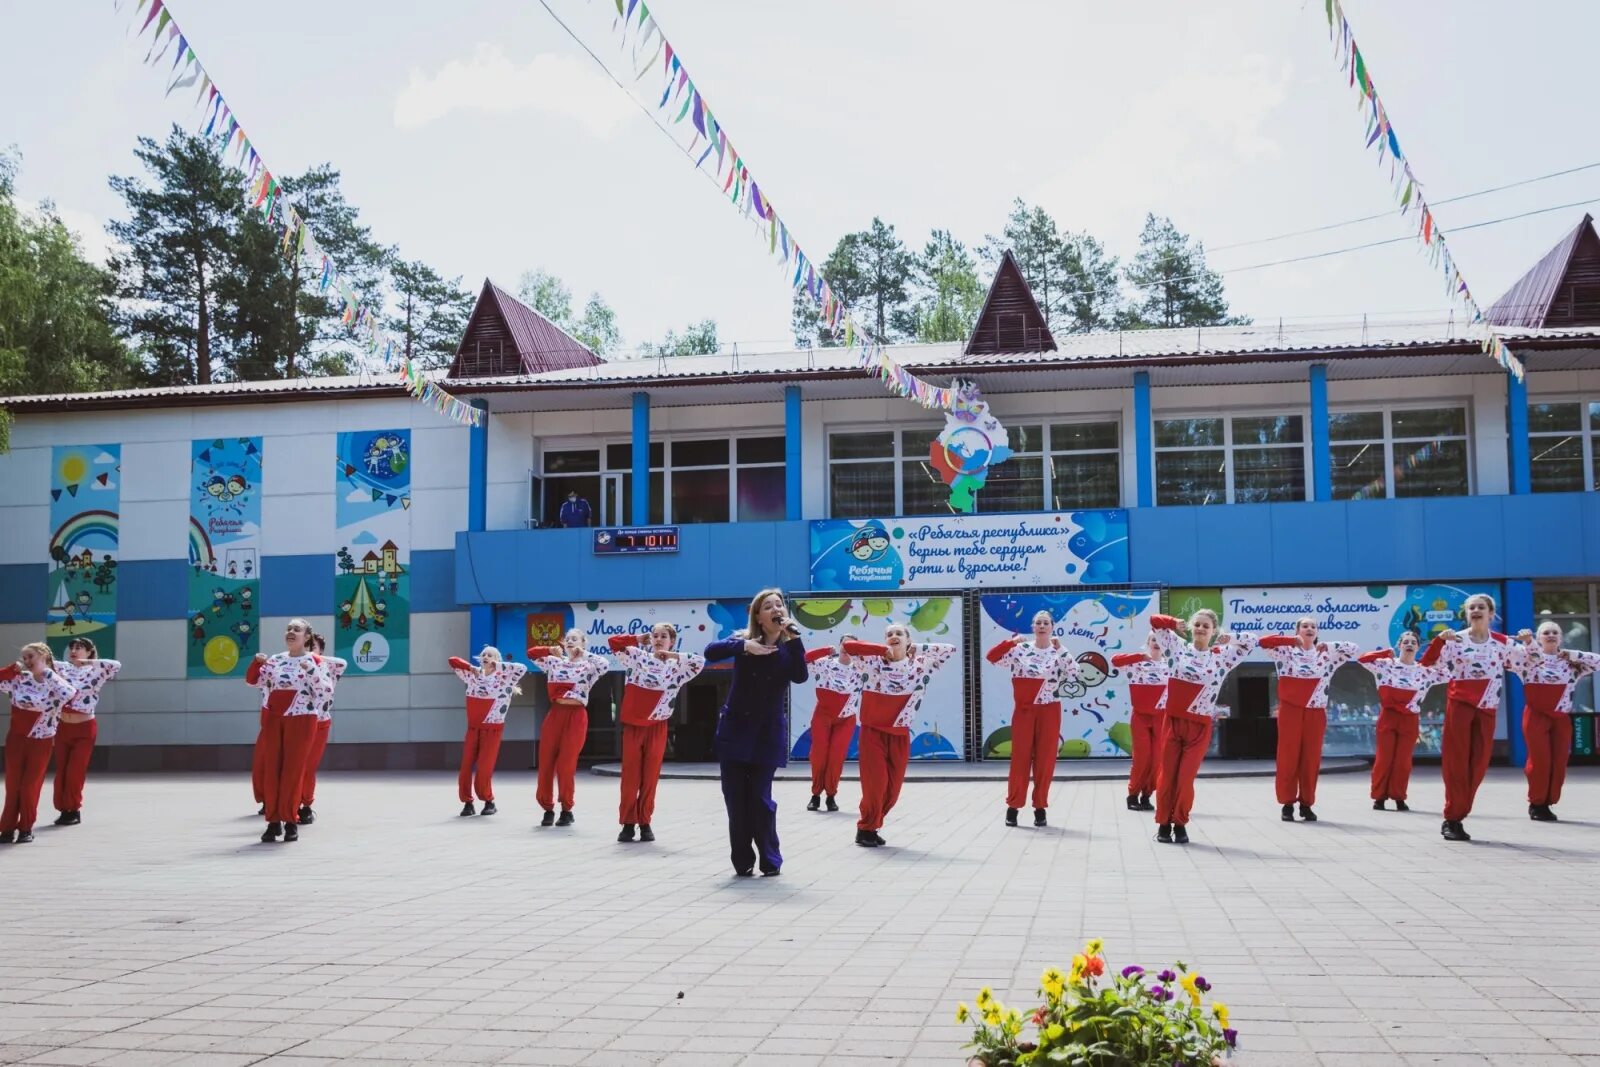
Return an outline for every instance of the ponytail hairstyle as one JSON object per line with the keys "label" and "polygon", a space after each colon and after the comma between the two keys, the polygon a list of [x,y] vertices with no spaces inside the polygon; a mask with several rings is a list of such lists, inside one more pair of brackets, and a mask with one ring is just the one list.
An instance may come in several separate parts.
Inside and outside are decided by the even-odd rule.
{"label": "ponytail hairstyle", "polygon": [[324,653],[326,648],[326,642],[323,636],[313,631],[307,638],[307,647],[314,653],[320,655]]}
{"label": "ponytail hairstyle", "polygon": [[54,656],[48,644],[41,642],[32,642],[21,647],[21,659],[25,659],[30,653],[43,659],[46,669],[54,671],[55,665]]}
{"label": "ponytail hairstyle", "polygon": [[655,624],[650,628],[652,636],[656,630],[665,630],[671,635],[675,645],[678,639],[678,632],[676,627],[673,623],[663,621]]}
{"label": "ponytail hairstyle", "polygon": [[[477,656],[480,674],[486,676],[497,672],[504,662],[498,647],[486,645]],[[513,686],[512,695],[522,695],[520,686]],[[487,669],[487,665],[491,660],[494,664],[494,670]]]}
{"label": "ponytail hairstyle", "polygon": [[1191,630],[1196,619],[1204,617],[1209,619],[1212,623],[1214,628],[1220,631],[1220,620],[1216,612],[1209,608],[1200,608],[1193,613],[1187,621]]}
{"label": "ponytail hairstyle", "polygon": [[67,648],[69,652],[74,649],[82,649],[86,651],[90,660],[98,659],[98,655],[96,646],[92,640],[87,637],[75,637],[68,643]]}

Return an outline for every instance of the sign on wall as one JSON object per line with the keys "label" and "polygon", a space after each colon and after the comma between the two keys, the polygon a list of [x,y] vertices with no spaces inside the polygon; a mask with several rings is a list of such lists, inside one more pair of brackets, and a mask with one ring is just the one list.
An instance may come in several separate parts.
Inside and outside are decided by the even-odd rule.
{"label": "sign on wall", "polygon": [[411,449],[411,432],[408,428],[339,433],[337,439],[335,490],[336,551],[334,557],[335,589],[333,654],[348,660],[352,673],[405,674],[409,672]]}
{"label": "sign on wall", "polygon": [[[956,760],[964,758],[965,697],[962,672],[965,655],[960,599],[952,597],[919,598],[883,598],[847,599],[798,598],[791,605],[795,621],[801,626],[807,649],[836,645],[849,633],[869,642],[881,642],[888,624],[906,625],[914,643],[936,642],[955,645],[958,651],[941,667],[917,701],[911,728],[911,759]],[[810,723],[815,704],[815,686],[811,681],[791,687],[791,759],[808,758],[810,751]],[[857,738],[852,738],[847,758],[856,759]]]}
{"label": "sign on wall", "polygon": [[609,656],[609,637],[647,635],[657,623],[669,623],[677,630],[679,651],[701,653],[707,643],[725,638],[747,625],[748,602],[731,600],[694,600],[685,601],[546,603],[498,612],[496,642],[505,658],[526,662],[526,648],[535,645],[558,646],[568,630],[576,629],[584,634],[590,652]]}
{"label": "sign on wall", "polygon": [[1016,634],[1031,634],[1032,619],[1039,610],[1048,611],[1056,621],[1053,633],[1072,654],[1078,667],[1079,680],[1062,683],[1057,690],[1063,713],[1059,755],[1064,758],[1117,757],[1131,755],[1130,705],[1124,675],[1109,664],[1113,654],[1143,649],[1152,616],[1160,611],[1157,591],[1028,594],[1023,592],[980,596],[980,673],[982,758],[1005,759],[1011,754],[1012,689],[1008,670],[988,662],[983,653]]}
{"label": "sign on wall", "polygon": [[188,551],[187,678],[241,677],[250,661],[260,649],[261,513],[262,437],[199,439],[192,442]]}
{"label": "sign on wall", "polygon": [[1320,639],[1352,641],[1365,651],[1392,646],[1407,629],[1418,634],[1424,645],[1436,634],[1446,629],[1465,627],[1464,602],[1471,594],[1488,593],[1499,601],[1500,591],[1497,583],[1465,583],[1460,585],[1444,584],[1302,587],[1227,587],[1220,590],[1226,629],[1240,633],[1292,632],[1297,619],[1305,615],[1317,619]]}
{"label": "sign on wall", "polygon": [[56,446],[52,449],[49,514],[51,535],[48,543],[46,640],[57,657],[64,656],[67,643],[74,637],[92,638],[101,657],[114,659],[120,522],[120,444]]}
{"label": "sign on wall", "polygon": [[1127,512],[1118,509],[1043,514],[813,521],[810,528],[810,576],[813,589],[841,591],[943,590],[978,587],[1041,586],[1127,583],[1129,576]]}

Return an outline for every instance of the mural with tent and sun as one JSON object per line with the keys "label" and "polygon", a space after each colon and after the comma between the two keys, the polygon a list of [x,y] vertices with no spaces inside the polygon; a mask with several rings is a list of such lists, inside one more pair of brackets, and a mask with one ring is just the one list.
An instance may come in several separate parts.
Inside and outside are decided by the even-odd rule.
{"label": "mural with tent and sun", "polygon": [[340,433],[337,438],[336,475],[336,529],[334,623],[331,653],[349,661],[351,671],[372,674],[406,674],[409,670],[411,450],[411,431],[398,429]]}
{"label": "mural with tent and sun", "polygon": [[262,437],[196,439],[192,442],[188,542],[188,579],[186,628],[187,676],[191,678],[242,677],[251,659],[260,651],[261,519]]}
{"label": "mural with tent and sun", "polygon": [[52,449],[49,514],[51,535],[48,546],[46,639],[56,656],[64,656],[67,643],[74,637],[90,637],[103,658],[114,658],[120,509],[120,444],[57,446]]}

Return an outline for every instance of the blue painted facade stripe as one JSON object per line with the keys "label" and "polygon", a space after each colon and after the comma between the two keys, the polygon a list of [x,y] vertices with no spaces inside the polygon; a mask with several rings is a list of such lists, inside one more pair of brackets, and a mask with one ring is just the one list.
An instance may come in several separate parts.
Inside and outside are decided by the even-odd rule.
{"label": "blue painted facade stripe", "polygon": [[[470,402],[485,413],[482,424],[469,428],[468,485],[468,531],[484,531],[487,525],[488,405],[486,400],[478,399]],[[486,605],[473,605],[469,611],[469,644],[473,652],[492,642],[494,624],[493,609]],[[417,583],[413,566],[413,591]]]}
{"label": "blue painted facade stripe", "polygon": [[1528,391],[1525,378],[1520,379],[1507,373],[1507,415],[1510,486],[1513,495],[1526,495],[1531,493],[1531,455],[1529,433]]}
{"label": "blue painted facade stripe", "polygon": [[1317,501],[1331,501],[1333,497],[1327,371],[1325,364],[1314,364],[1310,367],[1309,384],[1309,397],[1313,484],[1313,498]]}
{"label": "blue painted facade stripe", "polygon": [[797,521],[803,518],[802,490],[803,464],[801,386],[788,384],[785,389],[786,520]]}
{"label": "blue painted facade stripe", "polygon": [[[1523,629],[1533,629],[1536,623],[1532,582],[1524,579],[1507,580],[1504,585],[1504,601],[1501,611],[1507,633],[1513,635]],[[1508,672],[1506,716],[1511,765],[1521,765],[1526,761],[1527,749],[1526,740],[1522,729],[1523,693],[1520,681]]]}
{"label": "blue painted facade stripe", "polygon": [[1151,401],[1151,387],[1148,371],[1137,371],[1134,376],[1133,403],[1135,430],[1136,498],[1138,508],[1149,508],[1154,506],[1153,480],[1154,472]]}
{"label": "blue painted facade stripe", "polygon": [[650,519],[649,483],[650,451],[650,405],[648,393],[639,390],[632,395],[632,498],[628,523],[635,525],[649,524]]}

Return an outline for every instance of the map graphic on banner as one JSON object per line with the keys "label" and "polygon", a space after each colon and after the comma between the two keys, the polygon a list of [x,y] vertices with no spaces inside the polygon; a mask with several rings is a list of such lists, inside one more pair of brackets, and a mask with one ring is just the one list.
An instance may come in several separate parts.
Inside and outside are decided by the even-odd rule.
{"label": "map graphic on banner", "polygon": [[1117,757],[1131,755],[1130,704],[1122,674],[1109,664],[1113,654],[1143,649],[1152,616],[1160,611],[1156,590],[1034,594],[1022,593],[980,596],[980,672],[982,757],[990,760],[1010,757],[1013,702],[1009,671],[988,662],[982,654],[1015,634],[1031,634],[1032,617],[1040,610],[1048,611],[1056,621],[1053,633],[1073,655],[1080,673],[1079,681],[1063,683],[1057,690],[1063,713],[1059,755],[1064,758]]}
{"label": "map graphic on banner", "polygon": [[335,519],[338,548],[334,555],[335,591],[332,654],[347,660],[353,672],[371,674],[405,674],[409,672],[409,606],[410,584],[411,431],[407,428],[339,433],[337,437]]}
{"label": "map graphic on banner", "polygon": [[52,449],[49,514],[51,536],[48,545],[46,639],[56,657],[64,657],[66,645],[74,637],[92,638],[101,658],[114,658],[117,591],[117,558],[120,529],[120,444],[56,446]]}
{"label": "map graphic on banner", "polygon": [[1047,586],[1126,583],[1129,576],[1127,511],[1107,510],[1020,515],[964,516],[888,519],[836,519],[812,521],[810,529],[810,583],[813,589],[845,592],[887,590],[943,590],[990,586]]}
{"label": "map graphic on banner", "polygon": [[188,531],[187,678],[241,677],[250,661],[260,649],[259,618],[260,585],[262,437],[193,440]]}
{"label": "map graphic on banner", "polygon": [[989,406],[973,386],[958,382],[954,388],[955,400],[951,410],[945,412],[945,427],[930,445],[930,463],[950,488],[949,502],[954,511],[971,514],[976,508],[976,499],[972,494],[985,486],[988,469],[1003,462],[1012,455],[1007,430],[990,411]]}
{"label": "map graphic on banner", "polygon": [[[916,760],[958,760],[964,758],[964,689],[962,673],[965,658],[960,599],[951,597],[926,598],[798,599],[791,603],[794,620],[800,625],[807,649],[836,645],[848,633],[875,644],[882,641],[885,627],[892,623],[906,625],[914,643],[935,642],[956,645],[958,652],[938,670],[925,692],[918,698],[911,728],[911,759]],[[810,722],[815,703],[815,686],[811,681],[791,687],[791,759],[807,759],[810,752]],[[856,759],[858,736],[851,740],[848,758]]]}

